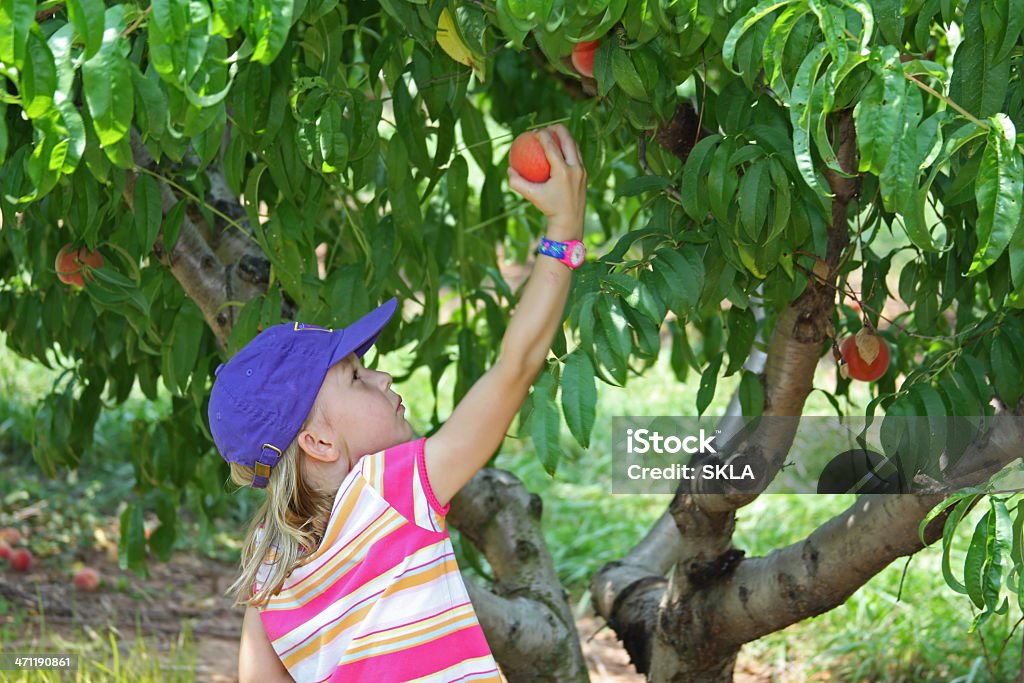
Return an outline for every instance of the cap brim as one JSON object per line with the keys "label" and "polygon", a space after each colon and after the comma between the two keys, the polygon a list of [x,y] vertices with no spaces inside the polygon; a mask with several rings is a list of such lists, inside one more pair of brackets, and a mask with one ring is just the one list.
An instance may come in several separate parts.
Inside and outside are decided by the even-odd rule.
{"label": "cap brim", "polygon": [[341,335],[331,360],[331,366],[354,352],[357,356],[361,357],[372,347],[384,326],[390,321],[397,309],[397,298],[391,298],[344,329],[337,332]]}

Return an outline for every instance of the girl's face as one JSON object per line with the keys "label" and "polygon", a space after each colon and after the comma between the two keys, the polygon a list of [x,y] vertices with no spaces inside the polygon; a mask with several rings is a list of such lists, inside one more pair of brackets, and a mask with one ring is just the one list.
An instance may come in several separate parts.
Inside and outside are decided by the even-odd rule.
{"label": "girl's face", "polygon": [[365,454],[375,453],[410,440],[413,436],[412,426],[405,419],[405,409],[400,396],[391,389],[392,377],[387,373],[365,368],[354,352],[330,368],[321,387],[316,401],[319,411],[315,427],[311,424],[311,430],[323,430],[322,439],[333,446],[341,461],[347,461],[346,472]]}

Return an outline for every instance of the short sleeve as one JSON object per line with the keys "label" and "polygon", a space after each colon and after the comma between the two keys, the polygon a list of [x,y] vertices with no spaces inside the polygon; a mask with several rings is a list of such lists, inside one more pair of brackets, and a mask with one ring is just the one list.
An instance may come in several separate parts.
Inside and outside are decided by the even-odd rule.
{"label": "short sleeve", "polygon": [[425,437],[386,450],[381,454],[367,458],[363,472],[364,476],[373,488],[377,490],[388,504],[407,520],[428,531],[441,532],[445,530],[444,519],[450,508],[450,503],[442,507],[433,491],[427,475],[424,450]]}

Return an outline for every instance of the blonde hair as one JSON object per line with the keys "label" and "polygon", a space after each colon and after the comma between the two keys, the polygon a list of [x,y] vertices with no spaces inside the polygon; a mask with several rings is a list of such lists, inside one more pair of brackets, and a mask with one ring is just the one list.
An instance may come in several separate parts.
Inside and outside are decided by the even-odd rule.
{"label": "blonde hair", "polygon": [[[266,489],[266,497],[250,524],[241,554],[241,574],[225,593],[235,595],[234,605],[264,606],[280,589],[291,571],[302,564],[303,557],[314,551],[322,540],[336,493],[321,491],[312,485],[305,470],[305,459],[297,441],[293,441],[272,469]],[[236,463],[230,463],[232,481],[241,486],[250,486],[255,475],[255,469]],[[264,562],[271,562],[271,570],[257,592],[253,591],[256,578]]]}

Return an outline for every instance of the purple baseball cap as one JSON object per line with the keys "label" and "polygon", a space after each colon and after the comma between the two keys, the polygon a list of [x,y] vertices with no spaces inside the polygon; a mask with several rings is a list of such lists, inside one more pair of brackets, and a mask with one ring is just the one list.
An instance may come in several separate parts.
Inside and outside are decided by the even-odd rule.
{"label": "purple baseball cap", "polygon": [[209,402],[208,417],[215,444],[225,460],[254,468],[257,472],[251,485],[256,488],[266,488],[271,469],[298,434],[311,409],[328,370],[336,363],[354,352],[361,358],[374,343],[382,329],[396,311],[398,301],[393,297],[346,328],[332,329],[292,322],[275,325],[261,332],[226,363],[218,367]]}

